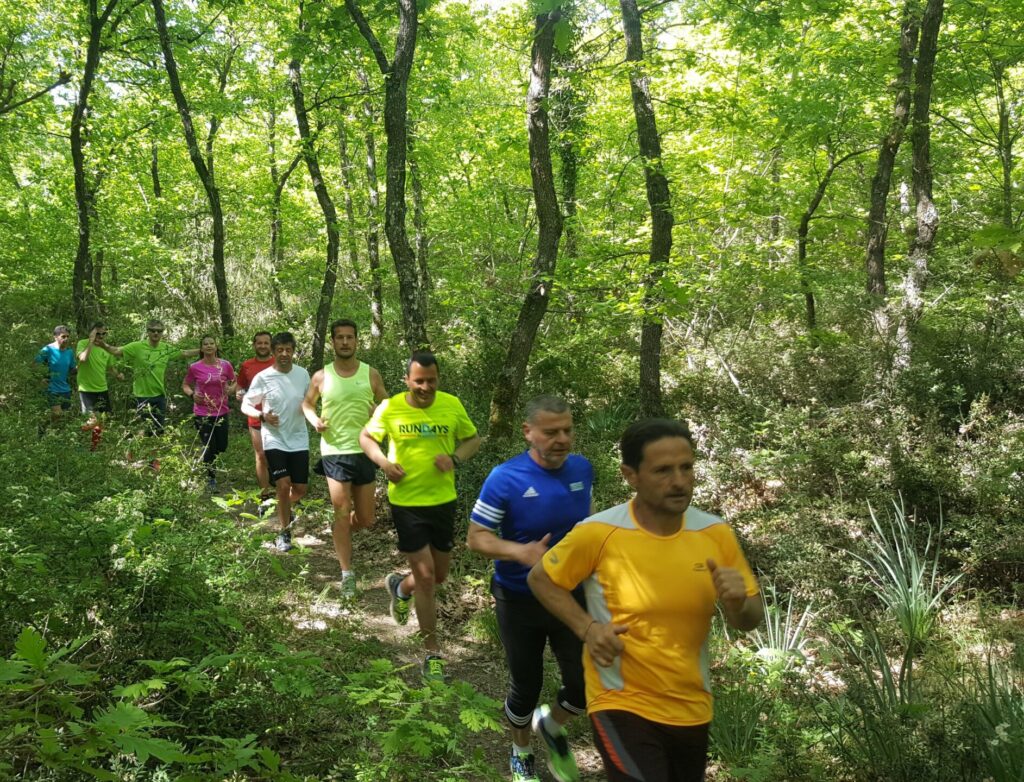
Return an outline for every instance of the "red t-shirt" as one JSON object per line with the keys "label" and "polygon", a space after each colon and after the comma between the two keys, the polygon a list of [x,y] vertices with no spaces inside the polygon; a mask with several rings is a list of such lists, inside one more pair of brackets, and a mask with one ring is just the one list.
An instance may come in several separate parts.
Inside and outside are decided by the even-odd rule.
{"label": "red t-shirt", "polygon": [[[273,366],[274,360],[272,356],[264,360],[256,358],[251,358],[243,361],[239,368],[237,380],[237,385],[244,391],[248,390],[254,377],[262,371]],[[259,418],[248,417],[248,425],[251,427],[259,428],[261,423]],[[260,410],[262,405],[254,405]]]}

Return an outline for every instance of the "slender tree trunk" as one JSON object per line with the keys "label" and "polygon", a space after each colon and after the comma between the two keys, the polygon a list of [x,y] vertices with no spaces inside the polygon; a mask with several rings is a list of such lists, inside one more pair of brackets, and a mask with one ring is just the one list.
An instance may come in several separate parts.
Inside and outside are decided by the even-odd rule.
{"label": "slender tree trunk", "polygon": [[[291,61],[289,71],[296,116],[303,154],[314,191],[323,214],[327,233],[327,251],[322,286],[315,317],[311,370],[316,371],[322,367],[326,332],[330,321],[330,316],[337,279],[339,247],[339,238],[336,209],[323,180],[310,128],[301,79],[301,61],[296,58]],[[304,30],[302,14],[303,4],[299,3],[300,32]]]}
{"label": "slender tree trunk", "polygon": [[816,328],[816,305],[814,293],[808,278],[806,257],[810,222],[813,218],[824,197],[831,179],[838,167],[852,158],[869,151],[865,149],[852,152],[836,160],[831,144],[828,153],[829,164],[799,222],[797,236],[797,266],[801,288],[805,301],[805,324],[809,332]]}
{"label": "slender tree trunk", "polygon": [[271,286],[275,309],[279,315],[285,313],[279,277],[280,271],[284,263],[284,247],[282,239],[283,226],[281,216],[281,207],[283,192],[292,173],[304,157],[301,151],[292,160],[282,174],[279,170],[277,160],[276,129],[276,110],[272,107],[268,120],[268,143],[270,159],[270,175],[272,186],[271,217],[270,224],[270,248]]}
{"label": "slender tree trunk", "polygon": [[648,267],[644,282],[644,314],[641,329],[639,390],[640,414],[645,417],[662,416],[664,412],[662,399],[660,371],[662,327],[660,283],[667,266],[672,244],[673,218],[668,180],[664,173],[660,140],[650,90],[650,80],[642,64],[644,59],[640,13],[635,0],[620,0],[628,62],[635,63],[630,72],[630,85],[640,151],[644,162],[646,190],[652,220],[651,241]]}
{"label": "slender tree trunk", "polygon": [[366,171],[368,196],[366,241],[371,282],[371,341],[377,346],[382,338],[384,329],[383,308],[383,298],[379,249],[380,245],[380,206],[375,137],[373,130],[375,123],[375,114],[372,101],[369,95],[369,81],[363,69],[357,69],[357,76],[366,94],[363,106],[367,129],[365,136],[366,158]]}
{"label": "slender tree trunk", "polygon": [[90,185],[86,170],[84,137],[89,101],[100,59],[101,39],[104,27],[119,0],[109,0],[100,13],[97,0],[88,0],[89,36],[86,51],[86,58],[70,125],[70,143],[74,175],[74,188],[78,226],[78,241],[73,270],[72,295],[77,326],[80,333],[86,333],[91,322],[96,316],[96,299],[93,287],[93,259],[91,249],[91,217],[93,213],[94,190]]}
{"label": "slender tree trunk", "polygon": [[898,73],[891,86],[895,95],[893,112],[888,131],[881,141],[876,169],[871,188],[871,198],[868,217],[866,261],[867,290],[873,299],[875,308],[880,310],[887,294],[885,275],[885,246],[887,230],[887,203],[895,161],[909,120],[912,96],[911,91],[911,80],[919,32],[919,26],[915,0],[906,0],[902,16],[898,57]]}
{"label": "slender tree trunk", "polygon": [[573,70],[571,62],[566,62],[556,53],[554,63],[556,70],[561,70],[561,88],[553,93],[551,121],[557,137],[556,148],[560,163],[561,194],[564,219],[564,237],[561,250],[566,258],[575,258],[578,252],[576,219],[577,211],[577,192],[580,163],[580,153],[579,140],[584,132],[583,123],[585,104],[573,83]]}
{"label": "slender tree trunk", "polygon": [[425,320],[428,320],[429,306],[429,296],[431,285],[428,263],[429,239],[423,193],[422,183],[420,178],[418,161],[415,152],[415,132],[411,132],[408,137],[408,150],[409,170],[413,201],[413,221],[415,236],[416,256],[419,274],[418,285],[420,296],[420,309]]}
{"label": "slender tree trunk", "polygon": [[490,433],[499,437],[510,435],[513,429],[515,411],[537,331],[549,304],[563,222],[556,191],[551,156],[547,108],[556,22],[560,19],[560,10],[536,16],[531,58],[531,73],[527,97],[527,123],[531,176],[538,221],[538,241],[527,295],[524,299],[491,402]]}
{"label": "slender tree trunk", "polygon": [[406,172],[408,105],[408,83],[415,51],[418,27],[417,0],[398,0],[399,24],[393,61],[388,61],[378,40],[353,0],[345,0],[345,5],[371,50],[385,80],[384,126],[387,139],[385,200],[385,231],[397,274],[406,346],[411,349],[429,345],[418,283],[420,277],[414,251],[409,241],[406,223]]}
{"label": "slender tree trunk", "polygon": [[159,163],[158,144],[155,138],[151,138],[151,144],[150,169],[154,198],[154,214],[151,232],[154,238],[158,240],[162,239],[163,235],[163,225],[160,217],[162,202],[162,188],[159,171]]}
{"label": "slender tree trunk", "polygon": [[[195,131],[190,108],[182,89],[168,31],[163,0],[152,0],[160,43],[171,89],[182,124],[190,159],[202,183],[208,199],[213,225],[213,275],[223,336],[232,337],[235,333],[226,278],[224,251],[225,238],[223,213],[218,189],[213,174],[203,157]],[[208,143],[207,152],[212,151]]]}
{"label": "slender tree trunk", "polygon": [[998,116],[997,145],[1002,177],[1001,217],[1003,226],[1011,229],[1014,225],[1013,187],[1012,180],[1014,165],[1014,157],[1013,153],[1014,139],[1011,129],[1011,115],[1012,107],[1005,97],[1006,66],[1003,62],[992,61],[993,80],[996,88],[996,100]]}
{"label": "slender tree trunk", "polygon": [[339,152],[340,165],[343,189],[343,205],[346,221],[346,236],[352,280],[357,281],[360,275],[359,270],[359,260],[357,242],[357,230],[354,211],[353,197],[354,179],[352,158],[348,148],[347,137],[347,130],[343,121],[339,121],[338,126]]}
{"label": "slender tree trunk", "polygon": [[914,87],[911,138],[913,167],[912,184],[916,205],[915,218],[915,232],[910,245],[909,262],[902,283],[902,311],[899,316],[895,348],[894,367],[897,371],[910,367],[914,327],[923,314],[924,306],[923,294],[929,278],[928,261],[939,225],[939,212],[933,200],[933,179],[930,155],[930,129],[931,97],[938,38],[944,10],[943,0],[927,0],[921,24],[919,51],[914,72]]}

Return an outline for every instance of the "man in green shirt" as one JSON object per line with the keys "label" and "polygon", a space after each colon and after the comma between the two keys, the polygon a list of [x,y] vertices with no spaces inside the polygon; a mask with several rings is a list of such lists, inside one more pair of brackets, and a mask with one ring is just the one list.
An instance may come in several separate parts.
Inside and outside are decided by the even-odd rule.
{"label": "man in green shirt", "polygon": [[[358,345],[357,325],[353,320],[341,319],[332,323],[330,329],[335,360],[314,374],[302,404],[305,419],[321,434],[321,459],[315,470],[326,477],[334,513],[332,533],[335,550],[342,570],[341,597],[351,600],[357,595],[357,585],[352,563],[352,529],[372,526],[375,515],[375,466],[360,448],[359,435],[377,405],[388,396],[380,372],[355,358]],[[315,410],[319,399],[321,404],[320,414]]]}
{"label": "man in green shirt", "polygon": [[[391,597],[390,614],[399,625],[408,621],[409,599],[413,597],[426,654],[423,666],[424,679],[444,680],[444,664],[437,635],[435,587],[444,581],[449,571],[456,507],[455,470],[479,451],[480,439],[460,400],[452,395],[438,391],[439,373],[436,357],[428,351],[415,351],[409,361],[405,380],[408,390],[382,402],[360,434],[360,446],[373,463],[382,469],[389,481],[388,493],[400,552],[406,556],[412,572],[404,577],[395,572],[387,577],[387,586]],[[390,441],[386,456],[380,444],[386,438]]]}
{"label": "man in green shirt", "polygon": [[112,372],[118,380],[123,381],[125,376],[116,369],[114,356],[106,344],[108,329],[104,322],[95,322],[91,329],[88,338],[78,341],[76,348],[76,355],[78,363],[77,382],[81,409],[89,417],[81,429],[92,432],[92,451],[98,448],[103,427],[103,419],[112,409],[108,386],[107,373]]}
{"label": "man in green shirt", "polygon": [[165,374],[168,363],[173,359],[183,359],[198,356],[200,352],[199,348],[183,350],[161,341],[165,329],[161,321],[154,319],[147,323],[147,339],[129,343],[121,347],[107,346],[108,350],[116,356],[125,358],[133,370],[133,393],[139,418],[147,424],[146,435],[158,435],[163,433],[167,406],[165,387]]}

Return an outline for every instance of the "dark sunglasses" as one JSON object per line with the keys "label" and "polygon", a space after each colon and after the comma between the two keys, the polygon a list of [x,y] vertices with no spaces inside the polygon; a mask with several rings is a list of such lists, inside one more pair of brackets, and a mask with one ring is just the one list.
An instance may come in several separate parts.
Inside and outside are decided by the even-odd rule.
{"label": "dark sunglasses", "polygon": [[164,329],[147,328],[147,332],[150,333],[163,333]]}

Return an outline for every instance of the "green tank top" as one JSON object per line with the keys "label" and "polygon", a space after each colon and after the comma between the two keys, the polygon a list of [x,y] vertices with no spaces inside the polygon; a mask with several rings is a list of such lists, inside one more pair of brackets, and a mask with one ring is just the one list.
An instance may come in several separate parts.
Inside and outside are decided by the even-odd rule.
{"label": "green tank top", "polygon": [[321,418],[327,420],[328,428],[321,436],[321,455],[361,453],[359,434],[369,419],[374,401],[368,365],[361,361],[353,377],[344,378],[337,375],[332,363],[325,366],[321,399]]}

